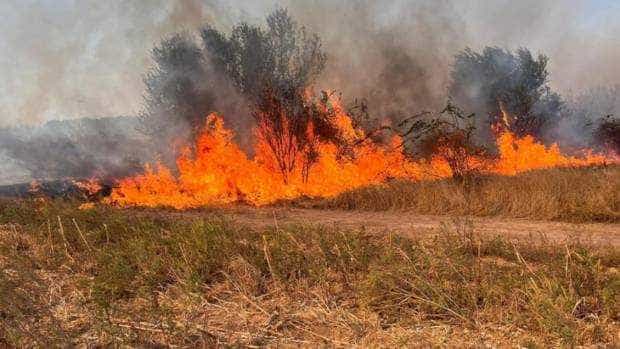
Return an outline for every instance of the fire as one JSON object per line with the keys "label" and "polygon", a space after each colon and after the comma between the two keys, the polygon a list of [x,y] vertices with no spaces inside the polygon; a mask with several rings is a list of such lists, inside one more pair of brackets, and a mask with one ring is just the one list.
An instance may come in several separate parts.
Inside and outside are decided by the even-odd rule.
{"label": "fire", "polygon": [[571,166],[576,167],[606,164],[614,161],[613,159],[609,159],[602,155],[594,154],[587,150],[581,158],[563,155],[560,151],[558,144],[553,144],[549,147],[537,142],[532,136],[526,136],[522,138],[517,137],[508,131],[505,131],[497,137],[497,143],[500,154],[499,160],[492,167],[492,172],[504,175],[514,175],[522,172],[539,169],[544,169],[556,167],[566,167]]}
{"label": "fire", "polygon": [[90,195],[94,195],[101,191],[103,188],[98,179],[92,178],[88,180],[73,180],[72,183],[81,190],[85,192],[86,194]]}
{"label": "fire", "polygon": [[503,127],[508,128],[510,125],[510,118],[509,114],[506,109],[503,101],[499,100],[498,103],[500,108],[501,118],[503,124],[500,126]]}
{"label": "fire", "polygon": [[[217,114],[211,114],[207,119],[207,126],[198,138],[193,154],[188,148],[177,161],[179,176],[174,176],[171,170],[159,163],[154,169],[148,165],[142,175],[121,180],[110,197],[110,201],[119,205],[168,206],[180,209],[237,202],[246,202],[253,205],[263,205],[284,199],[291,199],[303,196],[318,197],[329,197],[350,189],[366,185],[382,183],[389,178],[417,178],[422,172],[416,165],[408,161],[399,148],[382,147],[369,142],[362,142],[348,158],[342,158],[334,144],[322,143],[317,144],[318,159],[309,169],[308,175],[304,176],[303,167],[295,167],[285,182],[273,152],[263,139],[257,137],[254,159],[250,159],[233,141],[233,134],[224,127],[223,120]],[[353,137],[351,122],[342,124],[347,136]],[[305,160],[298,154],[297,164],[302,164]],[[400,141],[395,138],[391,145],[396,145]]]}
{"label": "fire", "polygon": [[84,211],[86,211],[91,210],[95,208],[95,204],[92,202],[87,202],[78,206],[78,209]]}
{"label": "fire", "polygon": [[[177,160],[178,175],[162,164],[146,166],[143,174],[120,180],[108,199],[109,203],[121,206],[142,206],[153,207],[164,206],[183,209],[212,205],[223,205],[238,202],[259,206],[273,203],[277,201],[302,197],[332,197],[342,192],[368,185],[379,184],[391,179],[426,180],[451,177],[453,172],[442,154],[438,154],[429,161],[420,160],[415,161],[406,156],[401,146],[401,139],[396,136],[385,146],[366,139],[364,132],[354,127],[350,117],[334,102],[336,113],[333,123],[347,142],[353,145],[350,154],[342,155],[334,143],[316,141],[315,148],[318,158],[307,167],[303,165],[309,163],[300,152],[289,162],[296,164],[289,173],[284,174],[269,144],[256,132],[255,156],[251,159],[233,142],[233,132],[225,128],[222,118],[216,114],[208,115],[205,127],[198,137],[194,149],[186,149]],[[468,162],[482,168],[482,172],[509,175],[531,170],[564,166],[585,166],[615,162],[603,156],[588,153],[583,157],[564,156],[555,144],[547,148],[530,136],[519,138],[504,129],[497,137],[497,143],[500,154],[497,159],[469,158]],[[310,123],[307,132],[311,136],[314,128]]]}

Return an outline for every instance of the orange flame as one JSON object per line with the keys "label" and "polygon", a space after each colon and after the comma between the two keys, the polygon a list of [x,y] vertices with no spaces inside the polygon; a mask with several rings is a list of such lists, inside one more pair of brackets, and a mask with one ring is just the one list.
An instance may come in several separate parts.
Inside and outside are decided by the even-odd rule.
{"label": "orange flame", "polygon": [[[205,128],[197,139],[194,152],[187,148],[177,160],[178,176],[161,163],[153,167],[147,165],[143,174],[120,180],[107,201],[120,206],[144,206],[151,207],[164,206],[182,209],[243,202],[258,206],[273,203],[279,200],[303,197],[332,197],[342,192],[364,186],[383,183],[389,179],[426,180],[451,177],[452,172],[445,158],[439,153],[429,161],[413,161],[403,153],[400,137],[393,137],[389,145],[381,145],[365,139],[364,132],[354,127],[350,117],[334,102],[337,114],[333,121],[344,139],[355,145],[350,156],[340,156],[337,145],[327,142],[317,142],[318,159],[309,168],[306,177],[302,166],[296,166],[285,181],[270,146],[260,137],[256,137],[255,156],[251,160],[233,141],[233,133],[225,128],[222,118],[215,114],[208,115]],[[530,170],[566,166],[584,166],[609,163],[617,160],[589,153],[579,158],[562,155],[557,145],[547,147],[537,142],[531,137],[518,138],[508,131],[504,131],[496,138],[500,156],[495,160],[472,158],[467,160],[478,167],[484,164],[483,172],[510,175]],[[306,131],[311,135],[313,131],[311,123]],[[302,164],[304,159],[298,158],[295,163]]]}
{"label": "orange flame", "polygon": [[73,184],[83,191],[89,195],[94,195],[101,191],[103,188],[102,186],[97,179],[93,178],[92,179],[86,180],[72,180]]}
{"label": "orange flame", "polygon": [[497,137],[497,143],[500,154],[499,160],[492,166],[491,171],[498,174],[509,175],[514,175],[522,172],[539,169],[544,169],[558,167],[579,167],[604,164],[614,162],[616,160],[600,155],[594,154],[590,151],[584,151],[584,156],[581,158],[563,155],[560,151],[559,146],[555,143],[549,147],[537,142],[532,136],[526,136],[522,138],[518,138],[512,133],[505,131]]}

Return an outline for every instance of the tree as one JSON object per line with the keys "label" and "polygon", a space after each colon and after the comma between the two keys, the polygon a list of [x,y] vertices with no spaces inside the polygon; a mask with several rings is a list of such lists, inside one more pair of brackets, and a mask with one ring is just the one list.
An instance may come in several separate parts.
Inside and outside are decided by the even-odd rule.
{"label": "tree", "polygon": [[222,33],[207,25],[201,33],[209,58],[227,74],[241,91],[249,96],[256,102],[260,102],[264,97],[265,90],[281,99],[288,99],[295,98],[297,94],[303,94],[324,69],[326,61],[326,55],[322,50],[320,38],[315,34],[309,34],[304,27],[298,25],[292,18],[285,9],[278,9],[267,17],[267,29],[242,23],[234,27],[231,34],[228,38]]}
{"label": "tree", "polygon": [[[321,42],[317,34],[310,34],[293,20],[286,10],[279,9],[267,16],[267,28],[241,23],[233,27],[232,32],[227,35],[207,25],[199,32],[204,47],[199,47],[189,33],[177,34],[163,40],[152,52],[154,67],[145,78],[146,89],[145,108],[142,114],[145,128],[160,147],[160,153],[168,164],[173,164],[177,152],[169,152],[170,145],[180,139],[191,140],[202,127],[206,116],[214,110],[223,113],[229,124],[237,125],[241,134],[246,134],[249,125],[241,120],[247,113],[251,116],[262,140],[270,147],[285,181],[298,164],[308,168],[317,159],[315,146],[318,139],[336,139],[336,131],[329,120],[334,114],[328,100],[322,95],[317,98],[310,97],[311,85],[325,67],[326,56],[321,47]],[[179,145],[178,149],[192,143],[187,142]],[[239,107],[249,105],[249,111]],[[303,159],[303,164],[299,164],[300,153]],[[230,120],[229,114],[236,115]]]}
{"label": "tree", "polygon": [[207,25],[201,32],[208,59],[221,71],[225,72],[236,87],[252,103],[252,115],[256,123],[259,136],[268,145],[277,161],[283,179],[286,183],[291,172],[298,166],[298,154],[303,155],[304,168],[309,167],[317,158],[314,145],[317,139],[335,139],[337,132],[329,121],[333,112],[325,95],[313,99],[309,95],[311,85],[323,70],[326,62],[326,54],[322,51],[320,38],[315,34],[309,34],[304,27],[297,24],[285,9],[278,9],[267,17],[267,28],[242,23],[234,27],[228,37],[223,33]]}
{"label": "tree", "polygon": [[468,48],[456,55],[455,62],[451,76],[452,80],[449,88],[449,92],[456,102],[467,110],[472,110],[480,117],[477,121],[478,128],[486,124],[485,130],[489,131],[489,126],[504,119],[504,114],[509,115],[506,119],[508,129],[519,136],[530,135],[541,137],[545,130],[560,118],[562,103],[560,96],[552,91],[548,85],[547,57],[543,55],[534,58],[530,51],[524,48],[517,49],[516,53],[496,47],[485,47],[481,54]]}
{"label": "tree", "polygon": [[615,154],[620,154],[620,119],[611,116],[607,116],[601,120],[595,130],[595,138],[598,146],[603,148],[606,150],[615,152]]}

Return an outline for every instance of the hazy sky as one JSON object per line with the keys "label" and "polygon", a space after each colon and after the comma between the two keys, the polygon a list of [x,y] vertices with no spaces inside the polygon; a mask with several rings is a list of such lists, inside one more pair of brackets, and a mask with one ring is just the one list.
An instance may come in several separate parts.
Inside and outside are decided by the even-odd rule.
{"label": "hazy sky", "polygon": [[[485,45],[497,45],[512,48],[523,46],[550,56],[551,85],[561,91],[576,91],[602,84],[620,83],[620,0],[521,0],[471,1],[447,0],[345,1],[311,0],[258,1],[244,0],[105,0],[1,0],[0,8],[0,126],[22,123],[35,123],[58,118],[109,116],[134,114],[140,109],[143,88],[142,77],[150,65],[149,50],[162,36],[184,29],[194,29],[208,21],[224,29],[240,19],[258,21],[277,5],[287,6],[297,18],[312,18],[306,23],[324,37],[337,38],[340,32],[333,26],[348,15],[347,7],[368,6],[372,15],[364,19],[370,28],[395,25],[417,20],[408,15],[421,4],[432,7],[441,2],[441,11],[450,11],[435,14],[457,27],[458,42],[445,35],[437,35],[435,42],[450,41],[441,54],[449,55],[467,46],[479,48]],[[411,37],[409,46],[424,50],[415,37]],[[434,14],[431,10],[424,20],[432,22]],[[435,37],[432,30],[426,36]]]}

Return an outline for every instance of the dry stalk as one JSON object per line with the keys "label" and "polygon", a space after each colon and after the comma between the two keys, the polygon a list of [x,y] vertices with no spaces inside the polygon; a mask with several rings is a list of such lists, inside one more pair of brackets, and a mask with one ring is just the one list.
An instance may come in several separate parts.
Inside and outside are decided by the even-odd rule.
{"label": "dry stalk", "polygon": [[52,239],[52,235],[51,224],[49,218],[47,220],[48,238],[48,244],[50,248],[50,253],[53,254],[54,252],[54,245]]}
{"label": "dry stalk", "polygon": [[78,225],[78,224],[74,217],[72,220],[80,236],[86,247],[89,252],[92,252],[92,250],[86,239]]}
{"label": "dry stalk", "polygon": [[269,253],[267,241],[265,235],[262,236],[263,242],[263,250],[268,266],[270,273],[278,286],[280,286],[278,277],[274,271],[272,266],[271,259]]}
{"label": "dry stalk", "polygon": [[109,235],[109,231],[107,226],[108,225],[104,223],[103,225],[106,235],[106,245],[109,244],[110,240]]}
{"label": "dry stalk", "polygon": [[75,262],[75,260],[71,255],[69,252],[69,248],[68,247],[69,245],[64,232],[64,228],[62,224],[62,220],[61,220],[60,216],[57,216],[58,223],[59,227],[59,229],[63,242],[65,253],[68,258],[73,262]]}

